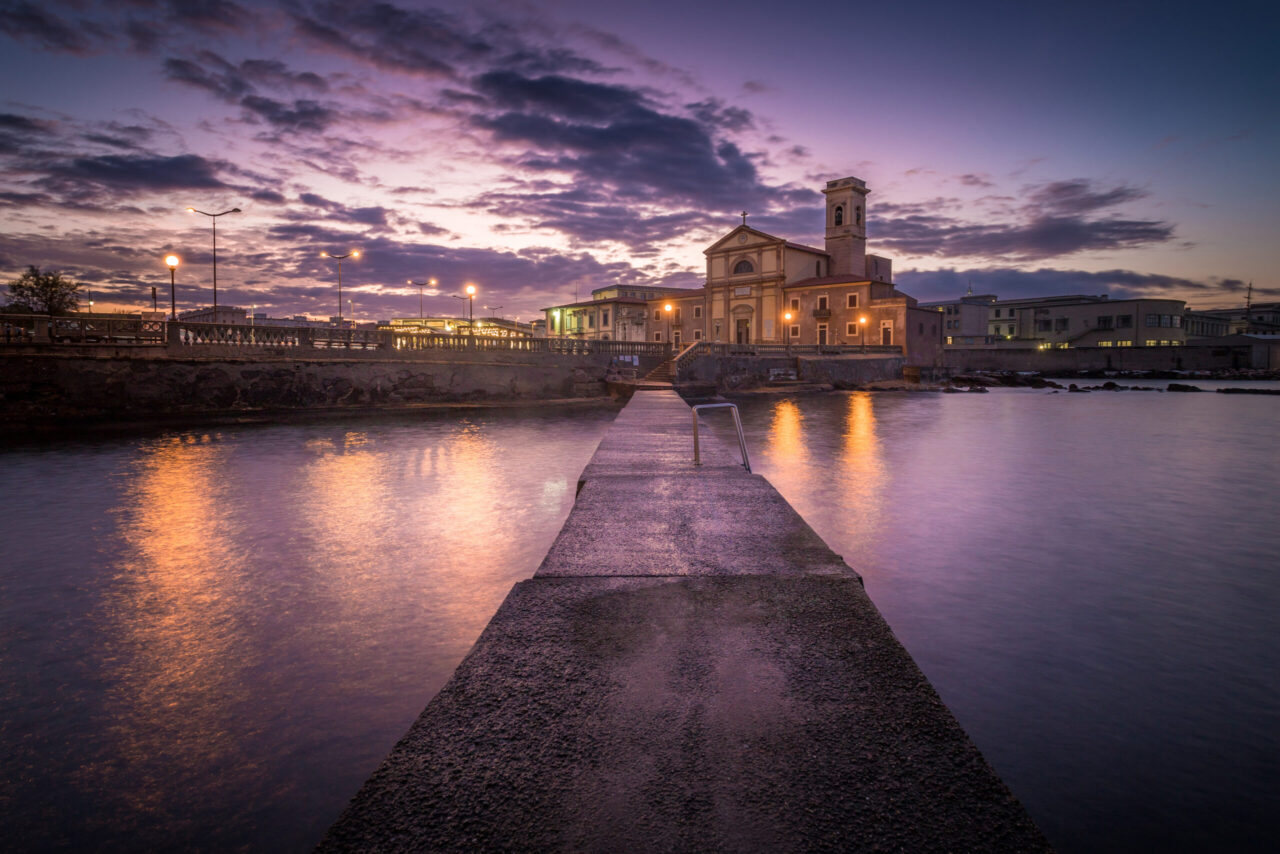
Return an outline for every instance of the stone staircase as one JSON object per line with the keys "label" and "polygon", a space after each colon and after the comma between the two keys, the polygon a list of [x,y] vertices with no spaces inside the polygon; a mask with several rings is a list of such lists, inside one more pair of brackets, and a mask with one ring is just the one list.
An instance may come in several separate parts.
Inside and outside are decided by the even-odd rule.
{"label": "stone staircase", "polygon": [[662,384],[669,386],[675,382],[676,374],[674,363],[674,359],[668,359],[660,364],[646,375],[640,382],[645,385],[656,384]]}

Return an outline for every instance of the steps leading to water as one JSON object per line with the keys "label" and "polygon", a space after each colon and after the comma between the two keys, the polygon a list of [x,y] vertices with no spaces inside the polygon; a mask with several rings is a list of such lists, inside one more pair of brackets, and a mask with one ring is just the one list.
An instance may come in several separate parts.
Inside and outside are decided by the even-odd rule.
{"label": "steps leading to water", "polygon": [[327,834],[320,850],[792,851],[805,850],[1046,851],[1046,841],[961,729],[870,602],[855,571],[836,556],[763,477],[747,473],[731,451],[703,430],[702,467],[693,466],[690,408],[672,391],[638,391],[610,429],[583,473],[575,507],[534,577],[516,585],[462,664]]}

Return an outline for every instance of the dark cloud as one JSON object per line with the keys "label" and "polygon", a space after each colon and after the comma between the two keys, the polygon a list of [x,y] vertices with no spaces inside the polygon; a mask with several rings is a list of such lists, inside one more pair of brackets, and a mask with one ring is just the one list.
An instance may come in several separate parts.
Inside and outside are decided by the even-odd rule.
{"label": "dark cloud", "polygon": [[311,99],[296,99],[288,102],[258,94],[259,86],[275,89],[305,89],[317,92],[326,92],[329,86],[323,78],[312,72],[293,73],[284,63],[273,60],[247,60],[235,66],[211,51],[202,51],[198,56],[201,62],[178,58],[167,59],[164,64],[166,76],[171,80],[206,91],[222,101],[240,106],[248,115],[267,122],[276,130],[288,133],[321,133],[339,119],[339,110]]}
{"label": "dark cloud", "polygon": [[736,107],[725,107],[721,99],[709,98],[702,101],[685,105],[696,119],[707,126],[735,132],[751,129],[754,125],[754,118],[750,111]]}
{"label": "dark cloud", "polygon": [[1146,192],[1131,187],[1121,186],[1103,190],[1095,189],[1093,183],[1085,178],[1054,182],[1032,188],[1028,196],[1031,208],[1046,212],[1066,214],[1084,214],[1146,197]]}
{"label": "dark cloud", "polygon": [[[1084,178],[1028,187],[1025,203],[1011,211],[1016,221],[991,223],[965,221],[946,212],[957,207],[958,199],[942,199],[910,204],[878,204],[877,215],[867,223],[878,247],[907,254],[952,257],[995,257],[1022,260],[1038,260],[1088,251],[1113,251],[1169,242],[1174,238],[1174,226],[1164,221],[1107,216],[1089,216],[1104,209],[1144,197],[1143,192],[1126,186],[1098,189]],[[1008,210],[1006,197],[989,198]]]}
{"label": "dark cloud", "polygon": [[254,20],[254,15],[244,7],[230,0],[166,0],[163,5],[167,8],[170,20],[187,28],[204,31],[246,32]]}
{"label": "dark cloud", "polygon": [[[895,276],[902,290],[923,301],[955,298],[965,293],[971,285],[975,293],[991,293],[1003,298],[1027,298],[1068,294],[1107,294],[1113,299],[1146,297],[1184,299],[1202,306],[1238,304],[1243,301],[1247,283],[1234,278],[1215,278],[1200,280],[1119,269],[1095,272],[1044,268],[1029,271],[1006,267],[984,267],[967,269],[946,269],[931,271],[904,271]],[[1275,289],[1274,295],[1280,296],[1280,289]]]}
{"label": "dark cloud", "polygon": [[250,113],[265,120],[278,130],[299,133],[321,133],[338,119],[338,112],[313,100],[305,99],[296,100],[289,104],[256,95],[249,95],[240,100],[240,105]]}
{"label": "dark cloud", "polygon": [[1133,248],[1169,241],[1173,236],[1173,226],[1159,221],[1108,219],[1089,220],[1079,217],[1043,217],[1024,224],[967,224],[946,217],[918,215],[893,219],[872,221],[869,228],[878,247],[913,255],[933,255],[945,257],[983,256],[1036,260],[1086,251],[1108,251]]}
{"label": "dark cloud", "polygon": [[475,89],[502,110],[545,112],[568,119],[602,122],[618,119],[633,111],[643,109],[645,99],[635,90],[619,86],[595,83],[557,75],[549,75],[533,78],[514,72],[505,70],[488,72],[477,77],[473,82]]}
{"label": "dark cloud", "polygon": [[304,193],[299,196],[300,201],[310,206],[319,208],[325,211],[328,217],[344,222],[378,227],[382,227],[388,224],[389,209],[380,206],[354,207],[346,206],[313,193]]}
{"label": "dark cloud", "polygon": [[276,191],[268,190],[258,190],[249,194],[252,200],[266,204],[277,205],[283,205],[287,201],[284,195]]}
{"label": "dark cloud", "polygon": [[985,177],[980,175],[970,173],[958,176],[957,180],[962,184],[967,186],[982,187],[984,188],[994,186],[992,182]]}
{"label": "dark cloud", "polygon": [[480,76],[476,88],[503,111],[474,117],[472,123],[492,133],[497,141],[528,146],[514,161],[532,171],[565,172],[576,175],[579,183],[606,190],[614,205],[642,201],[702,210],[731,209],[745,205],[757,210],[815,203],[818,197],[813,191],[773,188],[761,183],[752,159],[731,142],[717,139],[715,129],[694,118],[661,111],[636,90],[620,85],[590,83],[559,77],[529,78],[510,72],[496,72]]}
{"label": "dark cloud", "polygon": [[96,157],[80,157],[52,164],[47,169],[46,176],[34,182],[39,186],[75,199],[91,198],[100,194],[115,194],[128,195],[136,193],[185,189],[225,189],[228,185],[218,176],[225,164],[188,154],[169,157],[158,155],[107,155]]}
{"label": "dark cloud", "polygon": [[299,33],[314,43],[346,56],[382,69],[444,77],[453,76],[456,62],[471,61],[493,55],[493,46],[469,32],[458,18],[436,9],[409,10],[384,2],[356,4],[332,0],[305,5],[291,14]]}
{"label": "dark cloud", "polygon": [[73,26],[40,6],[25,2],[7,3],[0,8],[0,29],[19,43],[34,43],[44,49],[83,55],[92,52],[94,44],[85,34],[98,32],[94,25]]}

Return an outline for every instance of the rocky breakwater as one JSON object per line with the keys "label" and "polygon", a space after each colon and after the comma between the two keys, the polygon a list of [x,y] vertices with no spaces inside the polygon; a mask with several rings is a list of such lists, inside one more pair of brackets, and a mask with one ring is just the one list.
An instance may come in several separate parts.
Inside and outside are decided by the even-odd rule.
{"label": "rocky breakwater", "polygon": [[0,423],[11,426],[52,421],[139,419],[196,414],[368,407],[407,407],[432,403],[605,397],[604,379],[607,363],[556,354],[468,354],[468,359],[395,359],[374,351],[327,358],[301,358],[261,354],[182,358],[135,355],[112,357],[76,354],[7,355],[0,359]]}

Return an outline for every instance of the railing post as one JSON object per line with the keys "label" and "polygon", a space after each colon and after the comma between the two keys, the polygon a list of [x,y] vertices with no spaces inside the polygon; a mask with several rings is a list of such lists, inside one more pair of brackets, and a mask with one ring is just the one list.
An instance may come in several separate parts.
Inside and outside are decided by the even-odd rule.
{"label": "railing post", "polygon": [[181,327],[177,321],[165,321],[166,333],[166,346],[169,348],[176,348],[182,346],[181,333]]}

